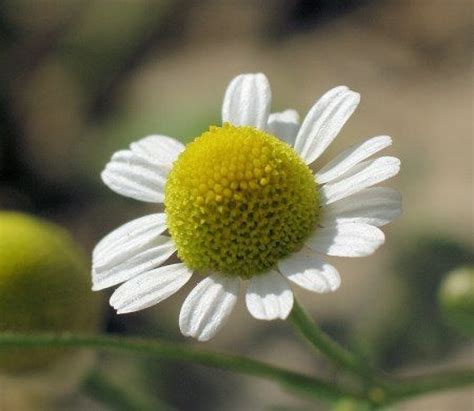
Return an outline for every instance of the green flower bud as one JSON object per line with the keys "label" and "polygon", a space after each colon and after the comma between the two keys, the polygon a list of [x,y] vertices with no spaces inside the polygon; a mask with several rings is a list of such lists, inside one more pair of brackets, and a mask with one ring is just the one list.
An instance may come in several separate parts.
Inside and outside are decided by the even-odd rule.
{"label": "green flower bud", "polygon": [[[95,332],[98,328],[100,313],[100,301],[90,290],[90,278],[87,260],[78,245],[74,243],[66,231],[55,225],[24,214],[13,212],[0,212],[0,331],[35,332]],[[53,363],[72,350],[60,349],[41,349],[16,349],[0,350],[0,372],[19,372],[42,368]]]}
{"label": "green flower bud", "polygon": [[470,266],[466,266],[454,270],[447,274],[441,285],[439,293],[439,298],[442,311],[446,320],[464,334],[474,336],[474,267]]}

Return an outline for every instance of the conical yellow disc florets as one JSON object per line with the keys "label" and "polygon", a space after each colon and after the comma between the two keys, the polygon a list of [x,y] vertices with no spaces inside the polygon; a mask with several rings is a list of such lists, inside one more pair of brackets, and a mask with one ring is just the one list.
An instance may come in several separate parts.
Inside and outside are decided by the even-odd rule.
{"label": "conical yellow disc florets", "polygon": [[271,269],[282,258],[298,250],[317,224],[319,215],[319,202],[317,186],[311,171],[291,147],[275,137],[252,127],[236,127],[226,123],[223,127],[213,127],[190,143],[178,158],[169,174],[165,191],[165,203],[168,228],[178,250],[178,255],[188,267],[202,273],[217,272],[222,274],[248,278]]}

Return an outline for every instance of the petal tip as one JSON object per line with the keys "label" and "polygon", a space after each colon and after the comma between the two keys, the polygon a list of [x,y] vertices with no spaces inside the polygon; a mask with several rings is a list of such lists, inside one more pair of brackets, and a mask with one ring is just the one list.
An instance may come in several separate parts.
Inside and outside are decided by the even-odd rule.
{"label": "petal tip", "polygon": [[101,282],[93,282],[91,289],[91,290],[95,292],[96,291],[100,291],[108,287],[104,287],[104,286],[99,283]]}
{"label": "petal tip", "polygon": [[[124,309],[125,310],[116,309],[116,314],[119,315],[129,314],[131,312],[129,311],[128,311]],[[114,308],[115,310],[115,307]]]}

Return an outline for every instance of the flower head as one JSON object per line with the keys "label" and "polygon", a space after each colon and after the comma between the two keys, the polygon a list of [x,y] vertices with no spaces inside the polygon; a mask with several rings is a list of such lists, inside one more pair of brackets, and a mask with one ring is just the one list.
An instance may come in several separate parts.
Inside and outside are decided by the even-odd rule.
{"label": "flower head", "polygon": [[291,147],[277,138],[253,127],[234,126],[227,123],[222,127],[211,127],[209,131],[194,140],[177,159],[169,175],[165,190],[165,205],[169,230],[178,250],[178,255],[188,267],[202,273],[216,272],[248,279],[272,269],[279,260],[300,249],[317,222],[319,213],[317,188],[311,171]]}
{"label": "flower head", "polygon": [[[384,235],[378,227],[390,222],[401,213],[401,197],[395,190],[372,186],[398,174],[400,161],[393,157],[368,158],[392,143],[389,136],[374,137],[348,149],[314,173],[308,168],[328,147],[358,105],[360,95],[343,86],[332,89],[317,101],[300,126],[298,114],[293,110],[269,114],[271,95],[268,79],[262,74],[245,74],[235,78],[227,88],[222,109],[223,126],[213,126],[185,147],[177,140],[161,135],[148,136],[130,145],[130,149],[115,153],[102,174],[103,181],[113,190],[123,195],[147,202],[164,203],[165,211],[129,222],[104,238],[95,248],[93,258],[93,288],[97,290],[123,283],[112,295],[110,303],[120,314],[137,311],[158,303],[180,289],[191,277],[193,272],[204,277],[184,301],[179,320],[182,333],[204,341],[215,335],[230,314],[236,302],[241,282],[247,282],[246,303],[249,311],[255,318],[267,320],[285,319],[292,309],[293,297],[289,281],[311,291],[322,293],[336,290],[341,282],[336,269],[322,259],[321,254],[350,257],[370,256],[384,241]],[[182,263],[166,264],[175,252]]]}

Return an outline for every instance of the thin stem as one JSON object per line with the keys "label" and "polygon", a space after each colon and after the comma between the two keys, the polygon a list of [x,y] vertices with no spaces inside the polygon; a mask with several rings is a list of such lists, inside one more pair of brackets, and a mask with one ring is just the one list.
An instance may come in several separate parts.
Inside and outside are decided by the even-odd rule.
{"label": "thin stem", "polygon": [[295,300],[293,308],[289,318],[294,327],[299,331],[313,347],[325,354],[337,365],[354,373],[362,377],[366,380],[373,380],[374,373],[367,364],[340,345],[319,328],[317,326],[301,305]]}
{"label": "thin stem", "polygon": [[294,306],[289,318],[294,326],[307,340],[312,346],[325,354],[337,365],[361,377],[367,385],[366,397],[374,406],[378,406],[396,402],[422,394],[441,390],[445,390],[474,384],[474,370],[462,370],[396,380],[388,377],[371,368],[360,359],[344,348],[321,330],[317,326],[303,308],[295,301]]}
{"label": "thin stem", "polygon": [[[386,380],[386,385],[381,384],[380,377],[372,381],[364,380],[371,384],[364,393],[358,392],[305,375],[247,358],[218,353],[206,352],[182,345],[162,342],[158,340],[148,340],[135,338],[103,335],[97,336],[84,336],[69,334],[30,334],[0,333],[0,348],[65,347],[88,348],[141,353],[165,360],[178,360],[267,379],[277,382],[288,388],[299,392],[315,399],[335,400],[347,397],[371,403],[375,406],[391,404],[412,397],[430,392],[455,388],[474,384],[474,370],[454,371],[408,378],[401,380]],[[324,352],[340,365],[361,375],[358,361],[354,362],[344,349],[340,347],[322,333],[312,343],[316,348],[323,341]],[[305,331],[310,339],[314,333],[320,331],[314,326]]]}
{"label": "thin stem", "polygon": [[319,379],[254,360],[249,358],[218,353],[208,352],[177,344],[166,343],[155,339],[149,340],[135,338],[104,335],[93,335],[89,336],[68,334],[30,334],[0,333],[0,348],[62,347],[91,348],[110,350],[134,352],[151,355],[159,359],[183,361],[240,373],[275,381],[291,389],[320,400],[324,399],[333,400],[348,397],[364,399],[363,395],[321,380]]}
{"label": "thin stem", "polygon": [[404,379],[397,382],[391,396],[389,402],[395,402],[412,397],[436,391],[458,388],[474,384],[474,369],[469,370],[462,370],[442,372],[430,375],[404,378]]}

